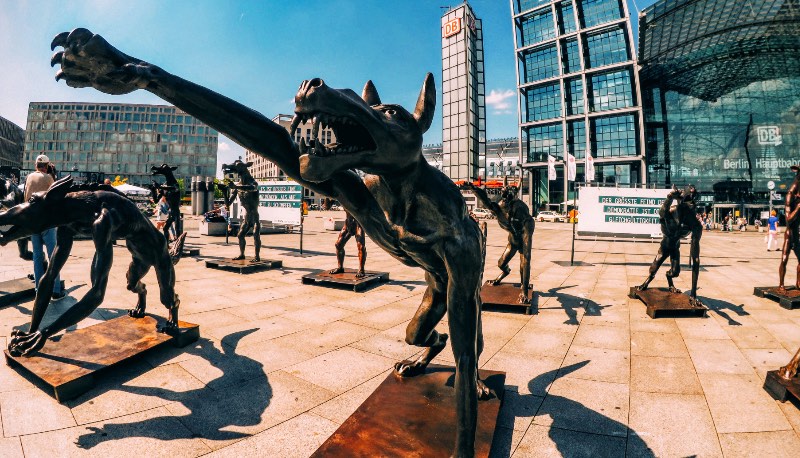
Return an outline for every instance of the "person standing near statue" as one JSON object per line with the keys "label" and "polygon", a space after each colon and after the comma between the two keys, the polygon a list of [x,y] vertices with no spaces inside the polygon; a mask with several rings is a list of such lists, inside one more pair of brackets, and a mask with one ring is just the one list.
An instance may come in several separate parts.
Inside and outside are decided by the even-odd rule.
{"label": "person standing near statue", "polygon": [[[51,257],[56,244],[56,228],[52,228],[31,236],[33,256],[35,286],[38,289],[39,282],[45,271],[44,247],[46,247],[48,255],[48,259]],[[54,182],[52,175],[48,173],[50,166],[50,161],[48,157],[44,155],[39,155],[35,161],[36,171],[27,176],[24,190],[25,200],[27,204],[31,198],[35,193],[47,191]],[[52,295],[52,300],[59,300],[65,297],[60,277],[56,277]]]}
{"label": "person standing near statue", "polygon": [[767,247],[767,251],[773,251],[773,245],[775,245],[775,250],[777,250],[777,225],[779,220],[776,215],[776,211],[772,210],[768,219],[768,226]]}

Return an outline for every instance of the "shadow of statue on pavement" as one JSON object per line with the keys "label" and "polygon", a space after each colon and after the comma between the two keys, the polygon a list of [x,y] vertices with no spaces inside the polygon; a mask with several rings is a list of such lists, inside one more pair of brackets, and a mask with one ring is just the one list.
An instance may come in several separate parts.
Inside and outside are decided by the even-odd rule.
{"label": "shadow of statue on pavement", "polygon": [[[232,333],[222,339],[222,351],[214,346],[212,340],[200,339],[188,353],[201,356],[217,369],[224,373],[201,388],[184,392],[178,392],[158,387],[141,387],[122,385],[113,388],[145,396],[152,396],[183,405],[177,411],[187,410],[188,414],[182,415],[156,417],[137,422],[117,424],[106,424],[101,427],[89,427],[90,433],[82,435],[75,442],[79,448],[90,449],[105,441],[128,437],[149,437],[165,441],[200,437],[209,440],[232,440],[250,436],[250,434],[235,431],[236,427],[254,426],[260,423],[264,412],[272,400],[272,390],[261,363],[236,353],[236,349],[241,339],[259,329],[255,328]],[[175,420],[179,421],[186,428],[175,428]]]}

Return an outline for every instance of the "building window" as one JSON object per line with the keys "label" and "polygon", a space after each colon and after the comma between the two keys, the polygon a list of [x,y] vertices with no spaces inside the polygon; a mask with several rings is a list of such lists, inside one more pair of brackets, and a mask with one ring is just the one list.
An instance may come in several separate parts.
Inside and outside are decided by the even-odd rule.
{"label": "building window", "polygon": [[561,106],[559,84],[555,83],[530,89],[526,91],[526,104],[527,112],[526,121],[529,122],[553,118],[561,116]]}
{"label": "building window", "polygon": [[549,3],[549,0],[517,0],[517,8],[518,8],[517,12],[520,13],[528,10],[543,4]]}
{"label": "building window", "polygon": [[562,42],[563,73],[566,74],[582,70],[581,69],[579,50],[577,39],[573,38]]}
{"label": "building window", "polygon": [[550,10],[546,9],[521,17],[520,24],[521,42],[523,47],[544,41],[555,37],[555,33],[552,14]]}
{"label": "building window", "polygon": [[623,11],[619,0],[580,0],[580,13],[582,25],[584,28],[593,26],[619,19],[623,17]]}
{"label": "building window", "polygon": [[567,115],[576,115],[584,113],[584,95],[582,80],[579,78],[572,78],[574,79],[565,80],[565,88],[567,93],[565,97],[567,104]]}
{"label": "building window", "polygon": [[532,82],[553,77],[558,75],[558,64],[557,51],[555,46],[550,46],[534,50],[526,51],[523,55],[523,71],[525,82]]}
{"label": "building window", "polygon": [[562,149],[563,145],[563,137],[562,124],[559,123],[542,126],[534,126],[525,129],[527,136],[528,145],[527,156],[529,162],[546,162],[548,154],[554,157],[558,160],[563,159]]}
{"label": "building window", "polygon": [[626,115],[595,118],[591,120],[592,132],[592,149],[598,158],[603,157],[633,156],[637,154],[637,131],[635,118],[633,114]]}
{"label": "building window", "polygon": [[577,30],[574,13],[573,3],[570,1],[559,3],[558,8],[558,13],[559,25],[561,34],[573,32]]}
{"label": "building window", "polygon": [[587,68],[591,68],[609,65],[629,60],[628,47],[626,42],[624,29],[620,26],[613,29],[587,35],[585,54]]}
{"label": "building window", "polygon": [[569,121],[568,124],[567,140],[568,150],[575,158],[580,159],[585,157],[586,145],[586,137],[585,122],[581,119],[576,121]]}
{"label": "building window", "polygon": [[592,75],[591,80],[592,95],[589,109],[593,112],[630,107],[634,105],[630,70],[624,70]]}

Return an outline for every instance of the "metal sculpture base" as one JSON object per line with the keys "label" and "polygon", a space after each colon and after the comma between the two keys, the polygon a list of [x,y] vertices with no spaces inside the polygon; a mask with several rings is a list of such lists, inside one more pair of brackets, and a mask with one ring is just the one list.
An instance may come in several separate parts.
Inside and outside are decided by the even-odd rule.
{"label": "metal sculpture base", "polygon": [[158,328],[166,323],[165,318],[148,315],[139,319],[124,316],[64,334],[58,341],[49,340],[39,352],[29,357],[13,357],[5,350],[6,363],[10,366],[32,375],[53,393],[54,397],[60,402],[74,398],[86,392],[94,386],[96,377],[104,370],[169,342],[178,347],[185,346],[199,339],[199,325],[179,321],[180,333],[176,336],[158,332]]}
{"label": "metal sculpture base", "polygon": [[250,256],[243,260],[226,259],[218,260],[206,260],[206,267],[216,269],[236,272],[240,274],[247,274],[259,271],[282,267],[282,261],[263,259],[259,261],[254,261]]}
{"label": "metal sculpture base", "polygon": [[[431,364],[425,373],[414,377],[404,378],[391,373],[382,383],[339,428],[311,457],[317,458],[340,457],[354,458],[426,456],[443,457],[451,455],[455,437],[456,421],[454,379],[456,370],[452,367]],[[480,370],[480,377],[501,397],[479,402],[475,450],[475,457],[487,457],[490,451],[498,414],[501,406],[505,379],[505,372]]]}
{"label": "metal sculpture base", "polygon": [[647,313],[651,318],[688,316],[693,317],[705,317],[708,309],[703,306],[696,306],[691,304],[688,295],[682,293],[672,292],[665,288],[649,288],[643,291],[636,290],[636,287],[630,287],[629,298],[639,299],[647,306]]}
{"label": "metal sculpture base", "polygon": [[357,270],[347,268],[341,273],[332,274],[327,271],[322,271],[315,273],[304,275],[302,278],[302,284],[316,284],[327,287],[343,289],[351,289],[355,292],[361,292],[377,284],[389,281],[389,272],[381,272],[365,271],[365,276],[361,278],[356,278]]}
{"label": "metal sculpture base", "polygon": [[764,297],[775,300],[778,302],[781,307],[791,310],[791,309],[800,308],[800,290],[792,286],[786,288],[784,292],[779,291],[777,287],[754,287],[754,291],[753,294],[758,297]]}
{"label": "metal sculpture base", "polygon": [[190,257],[199,256],[200,254],[200,248],[195,246],[193,246],[185,245],[182,251],[181,256],[184,257]]}
{"label": "metal sculpture base", "polygon": [[767,373],[764,385],[764,389],[775,399],[784,402],[793,397],[796,401],[800,401],[800,374],[790,380],[786,380],[778,375],[778,370],[772,370]]}
{"label": "metal sculpture base", "polygon": [[35,289],[34,282],[26,277],[0,282],[0,307],[3,307],[15,302],[26,299],[35,297]]}
{"label": "metal sculpture base", "polygon": [[523,304],[518,302],[521,284],[519,283],[502,283],[499,285],[493,285],[490,281],[486,281],[483,285],[480,292],[483,310],[493,310],[504,311],[523,312],[527,315],[532,314],[532,309],[534,301],[534,294],[533,287],[529,288],[529,303]]}

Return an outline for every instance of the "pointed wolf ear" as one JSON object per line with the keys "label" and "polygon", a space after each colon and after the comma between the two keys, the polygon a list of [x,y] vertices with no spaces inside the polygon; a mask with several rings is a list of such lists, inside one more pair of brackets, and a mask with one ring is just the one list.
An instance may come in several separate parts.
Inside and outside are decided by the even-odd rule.
{"label": "pointed wolf ear", "polygon": [[53,183],[47,191],[44,197],[49,200],[55,199],[56,200],[63,199],[73,183],[73,179],[71,175],[67,175],[67,176]]}
{"label": "pointed wolf ear", "polygon": [[173,171],[177,170],[178,167],[176,166],[174,167],[169,167],[170,170]]}
{"label": "pointed wolf ear", "polygon": [[422,133],[425,133],[429,128],[432,122],[434,114],[436,101],[436,95],[435,82],[432,74],[428,73],[423,84],[415,109],[413,116],[416,119]]}
{"label": "pointed wolf ear", "polygon": [[376,88],[370,79],[365,85],[362,92],[362,98],[369,106],[378,105],[382,104],[380,97]]}
{"label": "pointed wolf ear", "polygon": [[244,164],[247,165],[245,166],[249,168],[253,166],[253,162],[248,162]]}

